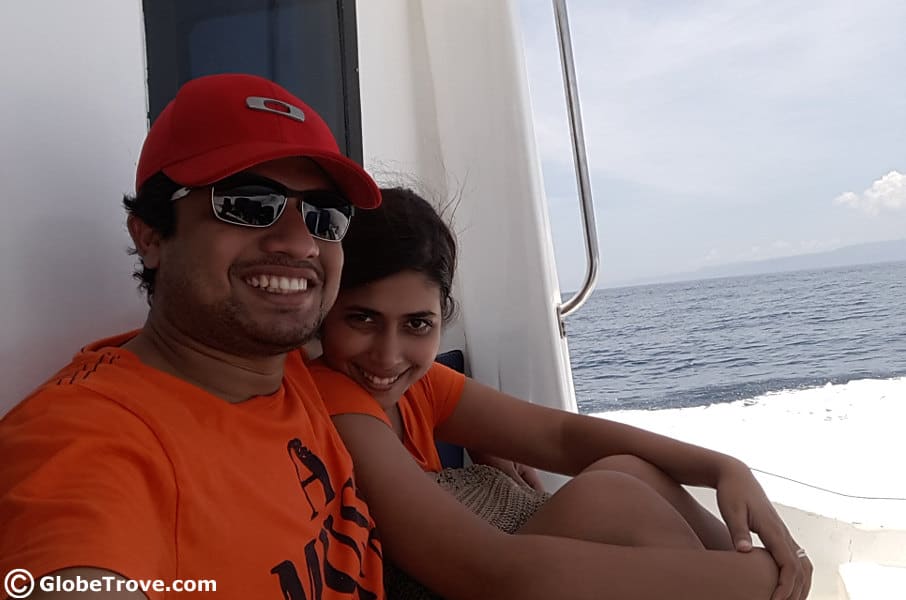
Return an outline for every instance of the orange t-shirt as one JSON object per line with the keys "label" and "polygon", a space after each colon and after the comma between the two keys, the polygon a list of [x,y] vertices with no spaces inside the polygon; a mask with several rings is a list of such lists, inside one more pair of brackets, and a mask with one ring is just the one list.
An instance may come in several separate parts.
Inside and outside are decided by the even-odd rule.
{"label": "orange t-shirt", "polygon": [[[452,414],[461,397],[465,381],[465,375],[436,362],[424,377],[408,388],[398,404],[404,429],[402,439],[404,445],[425,471],[439,472],[443,469],[435,444],[434,430]],[[328,367],[321,359],[309,363],[311,374],[331,415],[350,414],[366,414],[376,417],[390,426],[389,418],[374,398],[363,388],[347,376]]]}
{"label": "orange t-shirt", "polygon": [[[0,576],[14,569],[28,569],[36,578],[64,567],[92,566],[113,571],[135,580],[215,580],[218,598],[285,600],[383,598],[381,550],[369,512],[353,483],[351,460],[334,428],[299,352],[288,355],[282,386],[273,394],[231,404],[184,381],[144,365],[135,355],[118,347],[134,333],[96,342],[77,355],[72,363],[0,420]],[[149,592],[150,598],[183,597],[184,594]]]}

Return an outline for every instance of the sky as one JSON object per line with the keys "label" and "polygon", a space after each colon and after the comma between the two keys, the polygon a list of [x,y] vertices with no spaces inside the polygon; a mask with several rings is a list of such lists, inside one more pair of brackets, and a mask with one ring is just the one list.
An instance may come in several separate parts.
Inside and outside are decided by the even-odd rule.
{"label": "sky", "polygon": [[[703,267],[828,250],[850,244],[906,238],[906,3],[899,0],[630,1],[568,0],[568,6],[602,262],[599,287],[693,271]],[[578,288],[586,269],[571,147],[552,5],[549,0],[518,0],[538,145],[562,290]]]}

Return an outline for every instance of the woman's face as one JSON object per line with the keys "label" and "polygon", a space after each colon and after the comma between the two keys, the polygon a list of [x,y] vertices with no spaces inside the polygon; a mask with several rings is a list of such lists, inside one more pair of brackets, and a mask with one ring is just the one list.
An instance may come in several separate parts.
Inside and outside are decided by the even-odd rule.
{"label": "woman's face", "polygon": [[323,323],[321,336],[325,360],[329,366],[346,374],[371,393],[385,409],[392,407],[402,396],[406,389],[426,374],[438,352],[441,333],[441,307],[439,286],[421,273],[410,271],[404,271],[351,290],[341,291],[336,302]]}

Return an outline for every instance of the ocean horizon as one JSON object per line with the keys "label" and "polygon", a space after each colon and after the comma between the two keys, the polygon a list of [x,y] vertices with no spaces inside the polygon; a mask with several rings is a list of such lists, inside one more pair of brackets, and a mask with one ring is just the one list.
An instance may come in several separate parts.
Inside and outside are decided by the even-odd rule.
{"label": "ocean horizon", "polygon": [[863,379],[893,379],[906,374],[906,262],[875,264],[598,289],[566,324],[576,395],[580,411],[587,414],[618,410],[647,410],[704,406],[754,398],[773,392],[808,389]]}

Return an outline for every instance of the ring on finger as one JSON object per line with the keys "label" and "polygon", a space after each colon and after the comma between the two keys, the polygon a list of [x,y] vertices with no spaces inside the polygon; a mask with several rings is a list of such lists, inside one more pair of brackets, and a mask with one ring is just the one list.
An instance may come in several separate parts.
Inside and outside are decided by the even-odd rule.
{"label": "ring on finger", "polygon": [[799,558],[807,558],[807,552],[802,548],[798,548],[795,553],[796,557]]}

